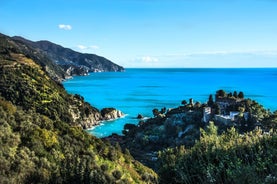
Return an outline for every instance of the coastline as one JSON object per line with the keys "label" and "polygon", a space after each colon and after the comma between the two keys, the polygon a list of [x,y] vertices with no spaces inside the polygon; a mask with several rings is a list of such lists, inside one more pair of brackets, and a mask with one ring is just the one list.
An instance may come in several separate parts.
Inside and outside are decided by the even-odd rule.
{"label": "coastline", "polygon": [[[191,69],[169,69],[165,68],[159,69],[141,69],[127,68],[125,72],[114,72],[92,73],[88,76],[83,76],[77,77],[64,83],[65,89],[70,93],[78,93],[84,96],[85,100],[99,109],[113,105],[111,106],[121,110],[129,116],[125,117],[125,122],[118,120],[112,126],[110,123],[103,125],[103,129],[94,129],[94,132],[100,131],[100,135],[105,128],[109,131],[105,131],[109,135],[114,132],[120,134],[125,123],[129,123],[137,124],[138,120],[135,118],[139,113],[146,117],[151,117],[153,108],[174,107],[178,106],[183,99],[194,98],[195,101],[206,102],[206,97],[221,88],[227,91],[234,90],[244,91],[247,97],[255,100],[267,109],[269,108],[272,112],[277,110],[277,104],[274,103],[277,99],[276,95],[272,93],[277,90],[276,84],[277,76],[277,68],[231,69],[201,69],[197,68]],[[114,129],[114,131],[109,130]]]}

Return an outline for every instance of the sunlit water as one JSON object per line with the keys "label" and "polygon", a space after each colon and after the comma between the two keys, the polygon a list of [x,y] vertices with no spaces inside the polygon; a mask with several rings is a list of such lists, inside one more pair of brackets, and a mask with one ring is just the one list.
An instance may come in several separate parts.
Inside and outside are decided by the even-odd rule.
{"label": "sunlit water", "polygon": [[64,82],[64,86],[69,93],[78,94],[82,95],[91,105],[100,109],[106,107],[114,107],[125,113],[126,117],[113,121],[105,122],[91,130],[89,132],[98,137],[103,137],[115,133],[121,134],[124,124],[129,123],[138,123],[137,115],[141,114],[146,117],[152,117],[152,109],[165,107],[170,108],[179,106],[182,100],[187,100],[191,98],[195,101],[206,102],[208,98],[209,94],[214,94],[219,89],[223,89],[228,92],[238,91],[243,91],[246,98],[254,99],[272,111],[277,110],[277,68],[269,69],[128,69],[124,72],[118,73],[109,72],[101,73],[92,73],[88,76],[77,76],[70,80]]}

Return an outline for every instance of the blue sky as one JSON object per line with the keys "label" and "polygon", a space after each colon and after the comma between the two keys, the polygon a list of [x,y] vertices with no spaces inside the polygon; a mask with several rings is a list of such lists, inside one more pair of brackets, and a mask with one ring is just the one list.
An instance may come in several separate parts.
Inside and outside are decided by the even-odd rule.
{"label": "blue sky", "polygon": [[79,52],[94,53],[105,57],[125,67],[277,67],[277,1],[273,0],[0,0],[0,32],[10,36],[19,35],[31,40],[48,40]]}

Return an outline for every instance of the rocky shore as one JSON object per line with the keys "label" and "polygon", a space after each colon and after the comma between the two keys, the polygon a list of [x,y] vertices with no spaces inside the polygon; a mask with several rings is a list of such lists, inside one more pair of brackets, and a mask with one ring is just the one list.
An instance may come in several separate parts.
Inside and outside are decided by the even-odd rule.
{"label": "rocky shore", "polygon": [[98,125],[103,121],[107,121],[114,120],[120,118],[124,116],[124,113],[114,108],[103,108],[100,112],[98,109],[94,108],[86,115],[80,115],[83,114],[79,111],[75,109],[74,111],[73,108],[70,111],[71,115],[74,120],[74,121],[76,124],[84,129],[88,129]]}
{"label": "rocky shore", "polygon": [[195,142],[200,139],[201,134],[200,129],[205,129],[211,120],[218,128],[219,134],[223,132],[229,128],[234,127],[241,133],[242,133],[254,130],[258,126],[264,130],[268,130],[273,127],[266,127],[267,123],[263,123],[270,117],[270,112],[265,109],[258,103],[250,99],[244,99],[244,95],[241,91],[238,96],[230,93],[228,94],[222,90],[218,90],[215,95],[215,100],[213,100],[213,96],[211,94],[207,102],[202,104],[199,102],[194,103],[192,98],[188,103],[184,100],[180,107],[169,109],[153,109],[153,118],[144,120],[140,118],[144,117],[140,113],[137,117],[139,121],[138,125],[130,124],[125,124],[123,132],[123,136],[114,134],[102,139],[110,141],[114,145],[118,143],[124,149],[128,149],[134,158],[155,170],[157,168],[156,161],[158,152],[167,148],[172,148],[184,145],[187,148],[194,146]]}
{"label": "rocky shore", "polygon": [[105,108],[101,110],[102,121],[103,120],[107,120],[105,121],[117,119],[123,117],[124,115],[125,114],[121,112],[121,111],[114,108]]}

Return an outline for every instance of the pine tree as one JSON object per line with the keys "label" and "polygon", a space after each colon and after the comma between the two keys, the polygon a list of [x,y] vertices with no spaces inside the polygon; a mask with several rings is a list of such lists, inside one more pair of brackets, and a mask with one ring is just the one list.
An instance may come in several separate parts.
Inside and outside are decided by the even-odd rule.
{"label": "pine tree", "polygon": [[210,94],[208,102],[208,106],[211,107],[214,105],[213,97],[212,94]]}
{"label": "pine tree", "polygon": [[239,92],[238,97],[239,98],[244,99],[244,93],[243,92]]}

